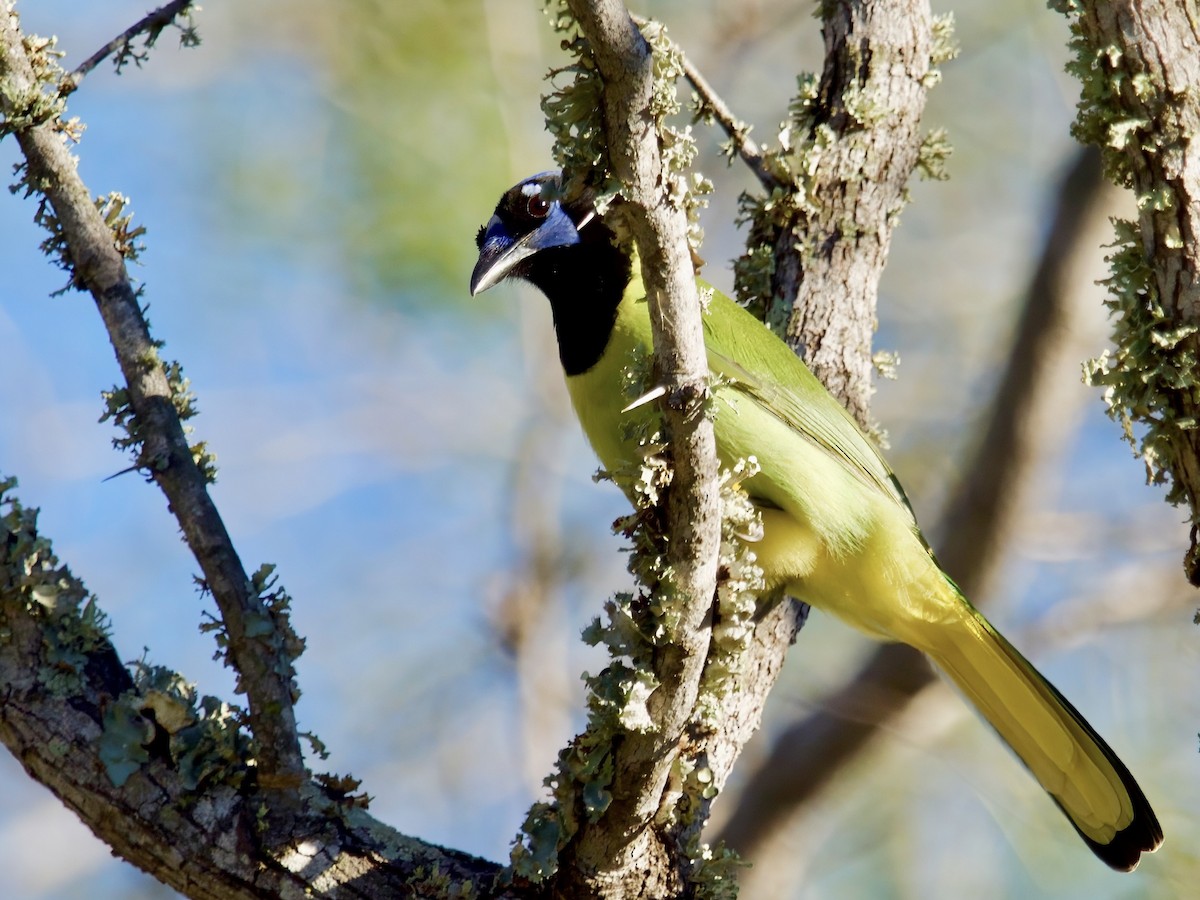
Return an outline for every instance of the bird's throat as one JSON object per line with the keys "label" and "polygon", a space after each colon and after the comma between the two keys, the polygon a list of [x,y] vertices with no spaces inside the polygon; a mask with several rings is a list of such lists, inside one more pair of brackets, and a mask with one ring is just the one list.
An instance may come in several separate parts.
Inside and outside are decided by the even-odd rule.
{"label": "bird's throat", "polygon": [[631,261],[628,255],[613,244],[609,232],[604,228],[604,234],[576,245],[543,251],[534,258],[525,277],[545,294],[550,302],[558,341],[560,361],[567,376],[575,376],[588,371],[599,361],[609,343],[620,303],[631,276]]}

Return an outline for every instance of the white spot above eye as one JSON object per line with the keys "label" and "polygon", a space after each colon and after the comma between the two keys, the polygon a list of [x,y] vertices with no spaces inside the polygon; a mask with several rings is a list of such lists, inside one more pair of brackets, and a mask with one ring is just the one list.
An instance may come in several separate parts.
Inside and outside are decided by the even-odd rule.
{"label": "white spot above eye", "polygon": [[522,185],[521,190],[522,195],[528,197],[532,197],[541,193],[541,184],[533,182]]}

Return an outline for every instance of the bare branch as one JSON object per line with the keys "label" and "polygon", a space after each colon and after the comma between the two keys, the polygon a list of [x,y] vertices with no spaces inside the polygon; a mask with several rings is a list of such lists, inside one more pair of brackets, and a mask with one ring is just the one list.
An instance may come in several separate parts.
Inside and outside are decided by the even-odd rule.
{"label": "bare branch", "polygon": [[[110,55],[117,54],[117,72],[132,52],[131,44],[138,36],[145,35],[144,45],[147,49],[153,46],[161,32],[192,7],[196,0],[172,0],[160,8],[149,13],[142,19],[127,29],[93,54],[63,79],[60,95],[64,97],[77,90],[86,76]],[[142,57],[133,54],[134,61],[140,65]]]}

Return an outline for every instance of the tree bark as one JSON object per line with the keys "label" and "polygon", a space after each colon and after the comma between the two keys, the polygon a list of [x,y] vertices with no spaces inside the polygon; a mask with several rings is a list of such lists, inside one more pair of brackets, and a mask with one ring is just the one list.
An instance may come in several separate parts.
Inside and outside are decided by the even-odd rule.
{"label": "tree bark", "polygon": [[1110,281],[1116,351],[1099,362],[1093,380],[1105,386],[1113,417],[1121,421],[1132,443],[1134,421],[1148,427],[1140,448],[1151,481],[1172,483],[1168,500],[1187,505],[1191,513],[1191,546],[1183,563],[1189,581],[1200,587],[1200,365],[1200,65],[1200,13],[1194,0],[1057,0],[1055,5],[1071,19],[1076,60],[1068,66],[1081,80],[1082,91],[1074,133],[1081,141],[1093,143],[1103,149],[1106,171],[1118,184],[1133,190],[1139,209],[1137,223],[1124,230],[1119,222]]}
{"label": "tree bark", "polygon": [[766,316],[769,324],[786,321],[785,338],[833,395],[839,398],[864,429],[870,429],[869,403],[873,388],[873,346],[878,288],[894,228],[907,198],[906,186],[918,161],[921,144],[920,123],[931,78],[933,44],[929,3],[924,0],[840,0],[822,5],[825,65],[809,116],[808,152],[810,170],[803,175],[804,215],[780,233],[775,249],[774,295]]}

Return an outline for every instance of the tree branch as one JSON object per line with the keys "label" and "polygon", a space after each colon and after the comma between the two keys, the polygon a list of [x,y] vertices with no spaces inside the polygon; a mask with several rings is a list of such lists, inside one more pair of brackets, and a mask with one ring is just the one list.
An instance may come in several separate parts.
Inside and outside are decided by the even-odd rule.
{"label": "tree branch", "polygon": [[[766,323],[779,332],[864,428],[869,429],[869,400],[872,390],[872,345],[878,284],[887,256],[891,234],[906,199],[906,185],[921,156],[922,140],[919,129],[927,91],[938,80],[934,65],[953,54],[934,37],[928,0],[839,0],[822,4],[825,64],[819,83],[804,85],[788,127],[788,145],[768,153],[767,164],[776,184],[787,185],[788,204],[751,202],[752,239],[773,245],[767,281],[756,301]],[[744,280],[754,249],[739,264],[739,282]]]}
{"label": "tree branch", "polygon": [[[161,32],[192,7],[196,0],[172,0],[160,8],[149,13],[139,21],[127,29],[93,54],[63,79],[60,94],[64,98],[79,88],[82,82],[93,69],[111,55],[117,54],[117,71],[119,72],[124,62],[133,52],[131,46],[134,39],[144,34],[146,50],[153,46]],[[133,59],[140,65],[143,57],[133,55]]]}
{"label": "tree branch", "polygon": [[675,856],[651,824],[664,801],[663,794],[684,731],[693,713],[712,631],[705,623],[713,602],[720,531],[716,451],[712,424],[703,413],[708,369],[684,209],[670,195],[653,114],[654,75],[651,50],[619,0],[568,0],[568,4],[589,44],[603,83],[603,111],[611,169],[624,186],[621,212],[637,243],[649,305],[655,350],[655,379],[667,391],[663,411],[675,471],[667,494],[668,562],[682,615],[674,640],[659,649],[654,665],[657,685],[647,704],[655,728],[624,735],[617,746],[612,801],[598,826],[583,825],[568,851],[572,861],[562,873],[581,895],[623,890],[654,873],[668,880],[645,890],[665,894],[679,890]]}
{"label": "tree branch", "polygon": [[0,107],[24,154],[29,189],[42,191],[50,207],[73,274],[73,282],[92,293],[121,368],[136,421],[131,430],[142,446],[138,461],[162,489],[219,608],[229,642],[229,654],[247,698],[262,778],[282,788],[299,786],[305,772],[294,715],[294,636],[254,590],[207,489],[207,477],[189,447],[176,405],[180,400],[152,339],[113,232],[80,177],[66,142],[59,105],[49,117],[30,112],[47,102],[10,3],[0,15],[0,73],[5,81]]}
{"label": "tree branch", "polygon": [[[163,710],[166,693],[133,681],[108,638],[83,585],[54,557],[49,541],[36,530],[36,511],[25,509],[7,492],[13,482],[0,480],[0,738],[33,778],[46,786],[117,854],[186,896],[208,900],[321,897],[357,900],[422,896],[494,896],[498,865],[401,835],[366,815],[359,802],[330,786],[307,780],[296,792],[297,804],[282,830],[260,816],[276,795],[259,789],[247,761],[221,748],[233,735],[199,720],[198,710],[174,704],[171,717],[156,718],[154,709]],[[146,759],[118,785],[112,779],[112,748],[127,730],[134,748],[141,742]],[[175,741],[176,734],[189,738],[183,746]]]}
{"label": "tree branch", "polygon": [[[688,57],[681,51],[680,56],[685,77],[692,86],[698,96],[703,114],[710,114],[730,139],[730,147],[754,173],[764,188],[769,190],[782,185],[766,164],[762,150],[749,135],[749,127],[737,117]],[[632,19],[640,28],[651,21],[636,14]]]}
{"label": "tree branch", "polygon": [[1111,415],[1123,424],[1127,440],[1135,444],[1133,422],[1147,427],[1138,449],[1146,462],[1149,481],[1171,484],[1168,501],[1187,504],[1191,513],[1191,545],[1183,564],[1191,583],[1200,587],[1200,374],[1200,139],[1200,30],[1195,3],[1172,0],[1056,0],[1054,5],[1071,20],[1076,59],[1067,67],[1081,80],[1082,92],[1073,133],[1080,140],[1103,149],[1107,174],[1119,185],[1134,190],[1139,212],[1137,222],[1117,222],[1108,304],[1114,313],[1114,352],[1093,363],[1092,382],[1104,387]]}

